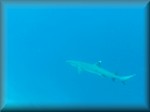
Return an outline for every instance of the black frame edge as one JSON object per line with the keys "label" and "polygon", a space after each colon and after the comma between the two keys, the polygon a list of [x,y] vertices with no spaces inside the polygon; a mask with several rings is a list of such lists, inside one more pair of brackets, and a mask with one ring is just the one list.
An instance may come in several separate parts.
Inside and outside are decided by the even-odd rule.
{"label": "black frame edge", "polygon": [[147,22],[147,26],[146,24],[147,30],[146,29],[147,33],[147,41],[146,39],[147,43],[146,41],[147,47],[147,86],[148,84],[147,89],[147,97],[148,109],[150,109],[150,69],[149,71],[150,67],[150,64],[149,66],[150,62],[150,58],[149,60],[150,54],[150,1],[149,1],[146,6],[146,11],[147,15],[145,16],[147,16],[146,20]]}
{"label": "black frame edge", "polygon": [[3,49],[2,48],[3,44],[2,40],[3,42],[2,36],[3,38],[3,16],[2,11],[3,13],[3,8],[2,1],[0,1],[0,54],[1,52],[0,57],[0,111],[3,107],[3,94],[4,96],[3,91]]}

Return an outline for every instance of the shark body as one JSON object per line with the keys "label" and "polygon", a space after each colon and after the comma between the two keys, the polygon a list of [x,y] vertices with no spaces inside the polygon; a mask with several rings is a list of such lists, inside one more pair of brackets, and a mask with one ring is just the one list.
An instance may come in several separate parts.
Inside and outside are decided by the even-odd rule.
{"label": "shark body", "polygon": [[135,74],[126,76],[119,76],[118,74],[110,72],[111,71],[108,71],[105,69],[101,67],[100,63],[92,64],[91,64],[84,62],[72,60],[67,60],[66,62],[73,66],[77,68],[79,73],[82,71],[84,71],[95,74],[101,76],[107,77],[108,78],[112,78],[114,81],[116,79],[122,81],[123,82],[133,77],[134,75],[135,77]]}

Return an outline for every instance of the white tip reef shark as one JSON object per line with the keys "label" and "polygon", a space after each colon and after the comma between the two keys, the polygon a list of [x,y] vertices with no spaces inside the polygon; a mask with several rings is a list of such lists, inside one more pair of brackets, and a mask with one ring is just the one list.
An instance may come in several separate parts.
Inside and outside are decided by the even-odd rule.
{"label": "white tip reef shark", "polygon": [[126,76],[119,76],[118,74],[110,72],[111,71],[108,71],[105,69],[101,67],[101,61],[96,62],[98,63],[92,64],[88,63],[79,61],[71,60],[67,60],[66,62],[75,67],[77,67],[79,74],[81,71],[85,71],[91,73],[96,74],[100,76],[103,76],[108,78],[112,78],[114,82],[115,79],[119,80],[123,82],[124,85],[125,83],[125,81],[135,76],[135,74]]}

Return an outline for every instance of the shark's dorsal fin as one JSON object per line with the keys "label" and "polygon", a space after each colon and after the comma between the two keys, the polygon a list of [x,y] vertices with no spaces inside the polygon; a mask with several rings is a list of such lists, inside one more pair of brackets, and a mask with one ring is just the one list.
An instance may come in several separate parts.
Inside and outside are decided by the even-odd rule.
{"label": "shark's dorsal fin", "polygon": [[101,67],[101,62],[103,61],[99,61],[95,64],[99,67]]}

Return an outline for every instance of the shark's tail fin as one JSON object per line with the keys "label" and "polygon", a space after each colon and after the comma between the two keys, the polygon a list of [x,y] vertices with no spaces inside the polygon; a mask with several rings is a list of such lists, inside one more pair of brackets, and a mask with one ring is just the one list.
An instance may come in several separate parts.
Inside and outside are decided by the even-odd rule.
{"label": "shark's tail fin", "polygon": [[125,81],[135,76],[137,74],[134,74],[132,75],[120,77],[120,79],[124,85],[125,83]]}

